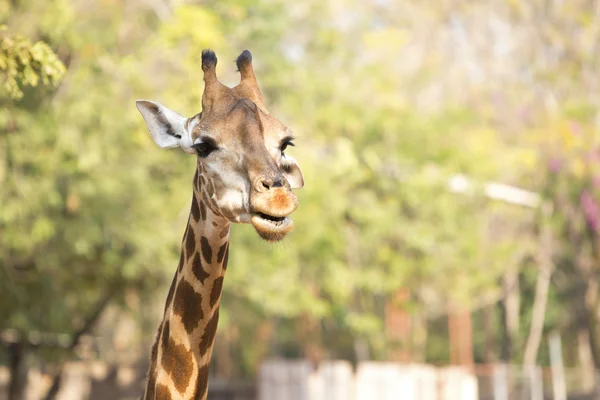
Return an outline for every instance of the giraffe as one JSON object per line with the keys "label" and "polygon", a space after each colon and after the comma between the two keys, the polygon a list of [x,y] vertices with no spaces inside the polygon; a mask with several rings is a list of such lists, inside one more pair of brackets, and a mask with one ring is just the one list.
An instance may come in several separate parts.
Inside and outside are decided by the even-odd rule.
{"label": "giraffe", "polygon": [[201,55],[205,86],[202,98],[202,112],[188,119],[158,103],[139,99],[136,104],[155,143],[162,148],[181,147],[185,152],[196,155],[197,161],[190,214],[182,242],[180,260],[168,293],[162,319],[151,353],[150,364],[143,400],[194,399],[203,400],[207,399],[209,366],[218,322],[220,301],[228,259],[230,223],[250,223],[262,239],[269,241],[280,241],[292,230],[294,224],[289,216],[298,206],[298,200],[292,190],[304,186],[303,175],[295,159],[285,153],[286,148],[293,145],[293,132],[267,111],[252,66],[252,54],[245,49],[235,61],[241,76],[240,83],[232,89],[224,85],[216,77],[217,58],[213,50],[204,50]]}

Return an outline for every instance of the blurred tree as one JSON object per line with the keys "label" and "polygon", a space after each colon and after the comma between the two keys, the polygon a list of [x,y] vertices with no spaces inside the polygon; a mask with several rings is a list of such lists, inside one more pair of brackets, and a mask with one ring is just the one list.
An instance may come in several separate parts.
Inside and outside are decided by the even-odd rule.
{"label": "blurred tree", "polygon": [[[475,359],[520,362],[527,347],[527,359],[545,362],[545,350],[534,345],[550,328],[581,329],[598,362],[596,215],[597,192],[590,143],[597,141],[597,72],[598,14],[589,2],[504,1],[468,2],[355,1],[351,0],[288,2],[281,0],[176,2],[104,0],[0,2],[0,24],[6,24],[0,54],[0,70],[12,79],[0,99],[0,185],[0,330],[11,328],[23,339],[32,331],[77,335],[106,300],[122,309],[137,307],[127,294],[149,309],[152,298],[162,299],[176,261],[188,205],[193,159],[177,151],[166,152],[155,149],[133,104],[135,98],[153,98],[188,116],[199,112],[202,87],[199,71],[200,49],[212,46],[219,54],[219,77],[229,85],[237,82],[233,59],[244,47],[254,52],[257,75],[271,111],[289,124],[299,137],[294,155],[302,162],[307,184],[301,191],[295,233],[282,245],[263,244],[249,227],[235,227],[215,358],[217,373],[230,376],[251,375],[262,358],[272,355],[385,359],[396,348],[384,332],[385,311],[401,288],[411,291],[401,305],[411,320],[412,339],[400,344],[415,360],[449,362],[448,333],[443,320],[450,311],[473,310]],[[537,190],[553,205],[552,217],[490,200],[478,184],[461,196],[448,190],[448,180],[459,172],[478,182],[493,180]],[[539,257],[540,227],[551,227],[553,277],[545,287]],[[140,326],[149,326],[132,343],[151,337],[161,306],[138,314]],[[73,352],[40,351],[28,362],[51,362],[73,356]],[[59,86],[30,87],[39,79],[57,83],[63,69],[50,48],[69,69]],[[539,318],[537,299],[546,299],[545,313]],[[114,361],[117,355],[101,354],[102,359]],[[566,343],[581,343],[574,334]]]}
{"label": "blurred tree", "polygon": [[[4,89],[11,100],[23,98],[22,86],[27,85],[34,87],[41,81],[45,85],[52,84],[56,85],[65,72],[65,67],[46,43],[39,41],[33,44],[26,38],[19,36],[10,37],[6,32],[6,26],[0,26],[0,69],[4,74]],[[10,354],[11,383],[9,387],[9,399],[20,399],[24,397],[24,389],[26,381],[26,371],[25,358],[26,344],[19,340],[7,344]],[[4,126],[3,135],[7,135],[13,133],[17,130],[13,121],[9,120]],[[12,107],[6,106],[7,111]]]}
{"label": "blurred tree", "polygon": [[[56,1],[17,2],[2,10],[0,21],[8,25],[8,31],[46,40],[47,46],[37,43],[29,48],[26,39],[11,39],[18,43],[11,47],[7,37],[3,38],[10,79],[35,86],[32,74],[40,73],[44,80],[57,78],[61,69],[59,61],[51,57],[52,47],[69,68],[58,89],[17,87],[2,97],[0,151],[3,155],[0,170],[0,311],[0,331],[9,328],[16,333],[6,345],[13,351],[13,366],[45,360],[59,378],[61,361],[73,354],[82,334],[89,334],[107,305],[113,303],[126,307],[126,295],[131,292],[149,299],[164,277],[165,266],[176,265],[181,224],[172,224],[173,217],[186,207],[189,194],[166,178],[181,174],[190,160],[176,159],[174,154],[154,152],[134,107],[134,98],[153,86],[152,71],[141,74],[140,65],[153,65],[156,54],[143,52],[155,44],[146,42],[157,22],[152,11],[141,4],[111,8],[99,3]],[[66,335],[68,339],[57,344],[31,341],[32,332],[41,332],[43,338]],[[129,357],[136,356],[136,346],[130,346]],[[13,48],[21,65],[14,67]],[[59,379],[50,391],[57,391]]]}
{"label": "blurred tree", "polygon": [[[300,315],[305,327],[314,326],[317,332],[297,334],[294,329],[279,329],[280,337],[264,336],[271,344],[263,351],[305,355],[326,351],[324,356],[365,357],[358,354],[362,341],[368,343],[367,357],[385,358],[386,346],[383,325],[385,297],[404,285],[415,291],[413,312],[442,314],[449,299],[467,304],[496,286],[507,258],[516,250],[511,231],[480,248],[480,236],[488,221],[487,213],[495,213],[500,220],[505,211],[475,197],[461,198],[445,190],[446,180],[459,171],[481,178],[494,176],[510,156],[494,132],[468,112],[457,110],[418,116],[400,89],[407,81],[396,73],[397,63],[387,56],[403,50],[402,32],[393,27],[368,25],[380,15],[377,4],[354,2],[307,2],[292,7],[279,1],[253,2],[251,7],[234,1],[187,5],[180,15],[212,12],[224,20],[228,47],[253,49],[256,55],[258,76],[273,112],[284,116],[301,137],[296,151],[306,170],[308,186],[299,192],[302,206],[298,209],[296,234],[281,248],[257,244],[252,230],[234,229],[234,241],[240,244],[233,250],[227,284],[233,297],[225,297],[221,330],[235,324],[235,329],[259,330],[261,318],[273,316],[280,326]],[[177,46],[199,47],[193,43],[198,26],[179,19],[177,10],[173,23],[181,34]],[[236,313],[250,300],[256,313],[242,320]],[[245,342],[236,335],[236,351],[244,353]],[[251,365],[250,370],[265,355],[255,354]],[[487,269],[480,268],[484,260],[493,260]],[[328,349],[313,349],[316,343]]]}
{"label": "blurred tree", "polygon": [[65,69],[64,65],[46,43],[39,41],[33,44],[27,39],[21,36],[10,37],[6,32],[6,26],[0,26],[0,69],[4,74],[4,88],[10,97],[14,99],[18,99],[22,98],[23,94],[21,87],[25,85],[36,87],[41,80],[44,85],[52,84],[56,85],[65,73]]}
{"label": "blurred tree", "polygon": [[600,190],[600,149],[595,129],[583,121],[577,122],[566,119],[553,122],[551,129],[554,133],[544,148],[541,159],[545,167],[544,194],[553,206],[554,212],[550,221],[553,227],[553,233],[559,244],[552,247],[557,271],[556,289],[564,304],[568,304],[571,314],[562,318],[561,327],[576,331],[583,331],[590,343],[584,345],[584,350],[589,353],[596,369],[600,368],[600,343],[598,313],[600,302],[598,298],[600,269],[600,254],[598,250],[600,239],[598,235],[600,210]]}

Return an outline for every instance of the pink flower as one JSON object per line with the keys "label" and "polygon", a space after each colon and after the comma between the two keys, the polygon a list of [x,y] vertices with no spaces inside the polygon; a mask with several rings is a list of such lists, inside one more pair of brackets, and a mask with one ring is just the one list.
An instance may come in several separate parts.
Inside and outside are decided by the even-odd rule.
{"label": "pink flower", "polygon": [[549,162],[549,166],[548,164],[549,169],[551,172],[556,174],[557,173],[562,169],[562,164],[561,160],[558,159],[553,157]]}
{"label": "pink flower", "polygon": [[588,190],[584,190],[581,194],[580,199],[580,203],[585,219],[587,223],[594,232],[598,232],[598,230],[600,223],[599,215],[600,209],[594,199],[592,195]]}
{"label": "pink flower", "polygon": [[600,153],[597,148],[593,150],[589,151],[586,156],[587,162],[589,162],[591,164],[595,164],[600,162]]}
{"label": "pink flower", "polygon": [[581,134],[581,126],[578,122],[574,121],[570,121],[570,129],[572,134],[577,135]]}

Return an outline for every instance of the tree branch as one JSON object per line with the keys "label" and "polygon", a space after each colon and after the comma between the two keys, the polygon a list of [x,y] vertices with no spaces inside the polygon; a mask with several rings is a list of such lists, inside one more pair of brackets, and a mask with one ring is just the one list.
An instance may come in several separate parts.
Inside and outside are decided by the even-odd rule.
{"label": "tree branch", "polygon": [[554,267],[552,259],[552,234],[549,219],[551,216],[551,204],[545,204],[542,209],[542,216],[539,249],[537,257],[537,263],[539,268],[532,311],[532,320],[529,334],[526,343],[523,361],[524,365],[535,365],[542,337],[551,276]]}
{"label": "tree branch", "polygon": [[[114,295],[114,290],[111,290],[101,298],[85,321],[81,328],[73,333],[69,344],[67,348],[70,352],[77,346],[82,336],[91,330]],[[44,398],[44,400],[53,400],[60,389],[64,367],[64,363],[63,363],[54,377],[52,384],[49,389]]]}

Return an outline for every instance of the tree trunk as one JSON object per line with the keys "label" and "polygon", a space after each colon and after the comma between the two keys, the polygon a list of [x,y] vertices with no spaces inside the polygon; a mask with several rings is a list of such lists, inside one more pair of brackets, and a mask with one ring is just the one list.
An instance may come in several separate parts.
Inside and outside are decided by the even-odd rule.
{"label": "tree trunk", "polygon": [[519,260],[514,265],[510,265],[504,276],[504,283],[505,320],[507,332],[510,337],[510,342],[513,344],[518,337],[520,316],[520,302],[519,279]]}
{"label": "tree trunk", "polygon": [[427,318],[421,313],[418,314],[413,316],[412,319],[412,328],[413,326],[412,335],[412,344],[411,361],[417,363],[425,363],[427,356],[428,323]]}
{"label": "tree trunk", "polygon": [[473,366],[473,348],[472,325],[472,318],[470,310],[459,307],[453,307],[448,314],[448,327],[450,351],[450,361],[452,365]]}
{"label": "tree trunk", "polygon": [[387,302],[385,309],[385,328],[386,338],[389,346],[388,357],[390,361],[399,362],[410,362],[412,350],[411,345],[411,333],[412,323],[410,314],[406,310],[406,305],[410,298],[410,290],[403,288],[399,288],[396,292]]}
{"label": "tree trunk", "polygon": [[21,400],[25,398],[25,392],[27,381],[26,354],[26,347],[21,341],[10,345],[8,348],[9,352],[9,357],[10,379],[8,400]]}
{"label": "tree trunk", "polygon": [[482,310],[482,314],[484,334],[485,337],[484,344],[483,358],[485,363],[490,364],[495,363],[497,359],[495,347],[494,319],[494,314],[495,310],[494,307],[487,307]]}
{"label": "tree trunk", "polygon": [[546,310],[551,274],[551,268],[546,261],[540,263],[536,286],[534,301],[532,311],[532,320],[529,334],[527,339],[523,361],[524,365],[535,365],[542,337]]}
{"label": "tree trunk", "polygon": [[[67,350],[72,351],[79,343],[82,336],[90,331],[102,314],[112,297],[114,288],[111,288],[109,292],[103,297],[99,301],[84,322],[83,326],[78,331],[74,332]],[[55,376],[49,389],[44,398],[44,400],[53,400],[60,390],[64,365],[61,366]]]}
{"label": "tree trunk", "polygon": [[586,328],[581,328],[578,332],[577,342],[578,346],[578,352],[579,366],[581,371],[583,390],[586,392],[594,392],[596,385],[596,372],[594,365],[591,347],[590,349],[589,334]]}
{"label": "tree trunk", "polygon": [[[510,334],[507,328],[506,323],[501,323],[501,346],[500,357],[501,361],[506,363],[510,363],[512,355],[512,346]],[[498,303],[500,314],[501,321],[506,321],[506,309],[504,300]]]}
{"label": "tree trunk", "polygon": [[[345,217],[346,223],[346,253],[347,265],[354,273],[358,273],[362,263],[360,249],[361,238],[360,237],[360,232],[355,222],[348,213]],[[353,334],[353,346],[356,363],[369,360],[371,356],[369,343],[366,338]],[[360,313],[362,309],[360,299],[360,289],[352,288],[352,299],[349,305],[349,311],[352,312]]]}
{"label": "tree trunk", "polygon": [[592,250],[592,258],[595,262],[590,265],[590,271],[584,276],[586,280],[586,286],[584,302],[585,310],[585,321],[587,325],[592,358],[596,369],[600,369],[600,339],[598,329],[598,311],[599,307],[598,300],[598,291],[600,287],[599,283],[598,270],[599,266],[598,263],[600,259],[600,249],[598,245],[600,238],[595,229],[587,222],[586,228]]}
{"label": "tree trunk", "polygon": [[597,317],[598,307],[598,277],[591,277],[588,279],[585,296],[585,305],[586,323],[588,331],[590,348],[593,361],[596,369],[600,369],[600,338],[598,335],[598,321]]}
{"label": "tree trunk", "polygon": [[552,233],[550,225],[551,209],[550,205],[542,205],[542,218],[540,224],[540,235],[536,259],[538,267],[538,274],[532,312],[532,321],[524,352],[523,363],[526,365],[535,365],[542,337],[550,283],[553,269],[552,252]]}

